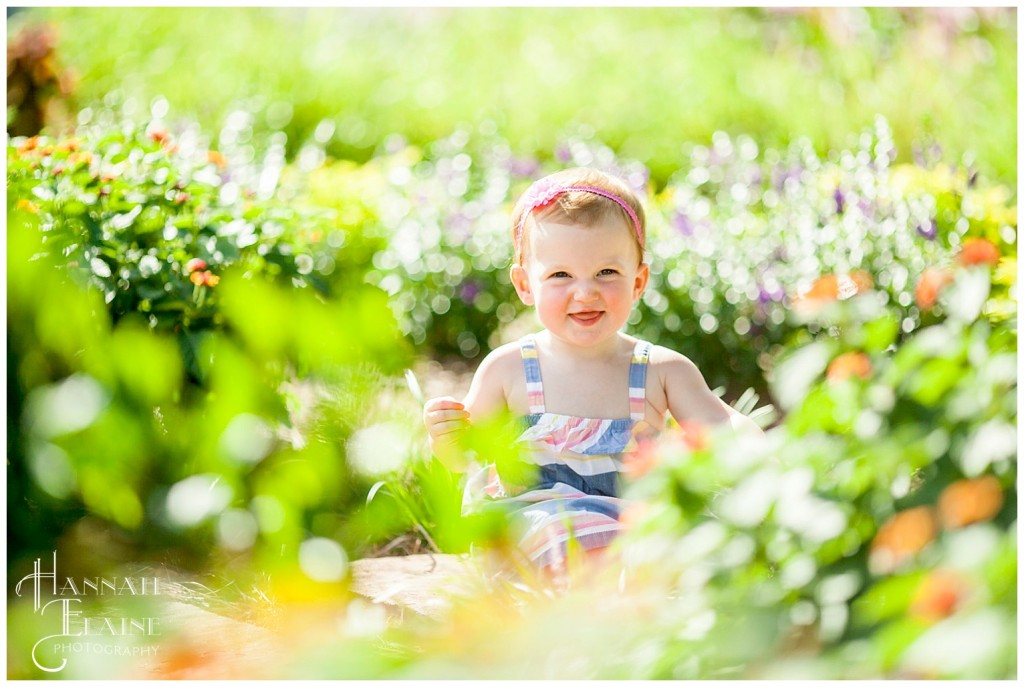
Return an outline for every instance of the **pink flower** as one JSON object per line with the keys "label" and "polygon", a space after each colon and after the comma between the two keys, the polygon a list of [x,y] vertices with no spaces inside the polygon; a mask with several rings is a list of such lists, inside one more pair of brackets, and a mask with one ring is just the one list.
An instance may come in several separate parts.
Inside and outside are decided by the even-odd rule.
{"label": "pink flower", "polygon": [[528,212],[534,209],[541,208],[547,205],[564,192],[563,187],[555,181],[548,179],[541,179],[534,183],[526,192],[523,197],[524,205]]}
{"label": "pink flower", "polygon": [[201,258],[193,258],[186,263],[185,268],[187,274],[198,271],[205,270],[208,264]]}

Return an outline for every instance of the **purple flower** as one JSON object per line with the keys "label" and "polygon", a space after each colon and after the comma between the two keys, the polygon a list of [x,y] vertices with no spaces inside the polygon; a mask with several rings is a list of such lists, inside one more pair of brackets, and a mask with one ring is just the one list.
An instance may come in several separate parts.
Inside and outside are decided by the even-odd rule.
{"label": "purple flower", "polygon": [[624,177],[633,190],[640,194],[644,194],[648,183],[650,179],[650,170],[641,164],[636,164],[628,174],[624,174]]}
{"label": "purple flower", "polygon": [[474,280],[469,279],[464,281],[463,281],[459,288],[459,299],[466,303],[472,303],[481,291],[480,285]]}
{"label": "purple flower", "polygon": [[776,168],[773,173],[773,179],[776,190],[779,192],[785,191],[786,182],[792,179],[799,181],[802,171],[801,166],[794,166],[787,169]]}
{"label": "purple flower", "polygon": [[834,200],[836,204],[837,209],[836,210],[837,214],[842,215],[844,211],[845,203],[845,199],[844,195],[841,190],[837,188],[834,193]]}
{"label": "purple flower", "polygon": [[515,176],[524,177],[532,177],[538,172],[540,165],[536,159],[528,158],[518,158],[512,157],[508,163],[508,168],[510,173]]}
{"label": "purple flower", "polygon": [[784,291],[779,287],[777,285],[773,287],[766,287],[763,285],[759,285],[759,289],[758,302],[763,305],[772,302],[778,302],[783,300],[785,296]]}
{"label": "purple flower", "polygon": [[681,212],[676,212],[672,220],[675,228],[680,231],[683,235],[688,237],[693,235],[693,224],[685,214]]}
{"label": "purple flower", "polygon": [[924,155],[920,146],[916,143],[912,145],[912,158],[915,164],[921,167],[926,167]]}
{"label": "purple flower", "polygon": [[930,241],[935,239],[937,235],[937,226],[934,220],[927,220],[924,224],[916,226],[917,233]]}
{"label": "purple flower", "polygon": [[472,228],[472,221],[463,212],[459,211],[449,216],[447,224],[453,236],[464,240],[470,235]]}
{"label": "purple flower", "polygon": [[560,145],[556,148],[555,157],[560,163],[565,164],[572,160],[572,153],[570,149],[567,145]]}

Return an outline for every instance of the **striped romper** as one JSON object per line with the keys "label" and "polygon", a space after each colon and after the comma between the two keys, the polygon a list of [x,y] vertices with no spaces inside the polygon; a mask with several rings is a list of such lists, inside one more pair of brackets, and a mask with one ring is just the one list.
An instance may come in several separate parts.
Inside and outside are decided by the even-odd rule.
{"label": "striped romper", "polygon": [[527,459],[538,466],[537,482],[525,490],[516,490],[502,483],[493,465],[486,466],[470,478],[465,489],[463,511],[498,509],[506,513],[520,547],[534,563],[543,566],[558,564],[566,558],[570,538],[586,549],[606,547],[620,531],[619,517],[624,503],[619,497],[619,477],[623,456],[636,448],[638,436],[652,430],[644,420],[646,373],[651,344],[641,341],[636,344],[629,372],[630,417],[617,419],[584,418],[547,412],[535,339],[530,335],[519,341],[527,384],[529,415],[523,418],[525,428],[518,440],[526,450]]}

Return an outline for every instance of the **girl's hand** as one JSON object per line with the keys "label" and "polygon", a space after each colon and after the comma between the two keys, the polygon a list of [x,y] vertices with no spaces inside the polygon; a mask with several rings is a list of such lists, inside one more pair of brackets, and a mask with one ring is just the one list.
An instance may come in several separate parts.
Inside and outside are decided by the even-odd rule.
{"label": "girl's hand", "polygon": [[465,408],[464,404],[451,397],[440,397],[428,400],[424,405],[423,420],[427,430],[432,451],[445,465],[454,470],[464,469],[467,460],[459,448],[459,436],[469,425],[469,413]]}

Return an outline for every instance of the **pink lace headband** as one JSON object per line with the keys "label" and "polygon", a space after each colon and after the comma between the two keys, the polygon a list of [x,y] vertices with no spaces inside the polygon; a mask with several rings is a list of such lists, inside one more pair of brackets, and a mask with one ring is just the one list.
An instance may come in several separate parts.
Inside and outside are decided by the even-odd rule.
{"label": "pink lace headband", "polygon": [[644,244],[644,234],[639,220],[633,208],[619,196],[606,190],[590,186],[575,185],[569,186],[563,186],[553,181],[542,179],[534,183],[523,195],[524,208],[516,229],[515,240],[517,254],[521,253],[520,245],[523,228],[527,219],[533,211],[546,206],[555,200],[561,194],[572,191],[586,192],[598,195],[612,200],[625,210],[633,222],[637,237],[642,248]]}

